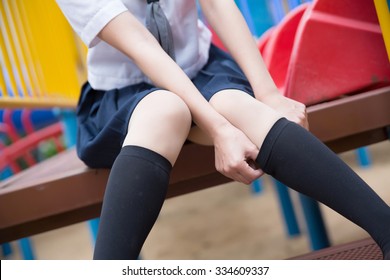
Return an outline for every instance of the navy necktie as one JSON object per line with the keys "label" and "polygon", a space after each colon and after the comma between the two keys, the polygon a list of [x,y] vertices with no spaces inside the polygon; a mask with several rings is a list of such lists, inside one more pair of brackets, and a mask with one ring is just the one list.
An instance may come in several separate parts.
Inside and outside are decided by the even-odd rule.
{"label": "navy necktie", "polygon": [[172,32],[168,21],[162,9],[158,0],[147,0],[148,6],[147,4],[146,25],[148,29],[154,36],[158,41],[167,54],[169,54],[171,58],[175,60],[175,56],[173,42]]}

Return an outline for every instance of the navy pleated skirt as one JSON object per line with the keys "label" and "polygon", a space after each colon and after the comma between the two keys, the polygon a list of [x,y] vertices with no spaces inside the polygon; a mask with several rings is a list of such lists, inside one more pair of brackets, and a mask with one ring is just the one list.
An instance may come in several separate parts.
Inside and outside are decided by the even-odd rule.
{"label": "navy pleated skirt", "polygon": [[[77,151],[78,155],[83,162],[90,167],[95,168],[110,168],[119,153],[128,129],[128,123],[131,117],[133,111],[139,102],[148,94],[159,89],[152,85],[147,83],[141,83],[107,91],[95,90],[86,82],[81,91],[81,94],[77,110],[78,128]],[[208,102],[214,94],[222,90],[229,89],[237,89],[247,93],[253,96],[253,92],[248,81],[239,67],[229,55],[212,45],[210,51],[208,62],[192,81]]]}

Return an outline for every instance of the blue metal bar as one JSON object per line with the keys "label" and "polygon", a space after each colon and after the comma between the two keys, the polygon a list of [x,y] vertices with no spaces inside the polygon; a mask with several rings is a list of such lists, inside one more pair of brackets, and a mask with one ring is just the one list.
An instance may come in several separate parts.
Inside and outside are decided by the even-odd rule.
{"label": "blue metal bar", "polygon": [[287,1],[289,9],[291,10],[300,5],[301,4],[299,0],[289,0]]}
{"label": "blue metal bar", "polygon": [[18,241],[19,245],[21,249],[22,255],[24,260],[34,260],[35,258],[35,256],[32,247],[31,240],[28,238],[23,238],[19,240]]}
{"label": "blue metal bar", "polygon": [[306,220],[307,229],[310,240],[310,245],[313,250],[317,250],[331,246],[330,243],[326,228],[323,219],[321,211],[318,202],[314,200],[307,196],[300,194],[299,196],[301,203],[305,220]]}
{"label": "blue metal bar", "polygon": [[260,194],[263,190],[262,182],[261,178],[259,179],[258,179],[252,182],[251,187],[252,193],[258,195],[256,194]]}
{"label": "blue metal bar", "polygon": [[365,168],[370,167],[372,163],[369,151],[367,147],[362,147],[355,150],[358,160],[359,163],[361,167]]}
{"label": "blue metal bar", "polygon": [[10,244],[11,243],[3,243],[5,244],[1,244],[2,254],[5,257],[7,257],[11,255],[12,253],[12,248]]}
{"label": "blue metal bar", "polygon": [[272,14],[274,21],[275,24],[279,23],[283,18],[285,16],[285,12],[283,6],[282,0],[269,0],[268,3],[269,6],[272,13]]}
{"label": "blue metal bar", "polygon": [[97,218],[88,221],[91,234],[92,237],[93,247],[95,243],[96,242],[98,230],[100,220],[101,219]]}
{"label": "blue metal bar", "polygon": [[62,110],[61,113],[62,120],[64,132],[65,142],[67,149],[76,145],[77,137],[77,121],[75,113],[73,110]]}
{"label": "blue metal bar", "polygon": [[276,190],[279,200],[280,205],[283,217],[284,217],[285,225],[287,232],[288,236],[296,236],[300,234],[300,231],[297,219],[291,198],[288,188],[283,184],[280,182],[276,180],[274,180],[276,185]]}
{"label": "blue metal bar", "polygon": [[5,168],[5,169],[0,172],[0,181],[5,179],[11,176],[12,174],[12,172],[10,168],[8,167]]}

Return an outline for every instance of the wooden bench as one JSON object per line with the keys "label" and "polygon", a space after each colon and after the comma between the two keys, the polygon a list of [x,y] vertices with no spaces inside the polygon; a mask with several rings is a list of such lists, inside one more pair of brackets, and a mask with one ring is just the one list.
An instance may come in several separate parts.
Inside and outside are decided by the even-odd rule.
{"label": "wooden bench", "polygon": [[[104,191],[109,172],[105,169],[91,169],[86,167],[77,157],[73,148],[26,170],[0,183],[0,243],[6,242],[29,236],[94,218],[99,216]],[[383,141],[389,139],[390,117],[390,87],[384,87],[312,106],[308,108],[310,124],[310,129],[316,136],[337,153]],[[231,181],[215,170],[213,148],[187,143],[184,147],[173,170],[168,192],[168,198],[200,190]]]}
{"label": "wooden bench", "polygon": [[343,244],[337,245],[305,254],[295,257],[289,259],[291,260],[382,260],[383,258],[381,250],[372,238],[366,238],[354,241]]}

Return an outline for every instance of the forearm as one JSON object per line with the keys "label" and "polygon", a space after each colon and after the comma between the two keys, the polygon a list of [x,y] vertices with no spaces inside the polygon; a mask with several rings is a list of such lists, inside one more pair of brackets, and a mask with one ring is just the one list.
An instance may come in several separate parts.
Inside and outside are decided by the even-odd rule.
{"label": "forearm", "polygon": [[99,34],[100,38],[109,44],[122,52],[130,58],[156,86],[166,89],[176,94],[182,98],[189,108],[192,114],[194,122],[213,138],[218,129],[229,122],[217,113],[201,95],[188,77],[174,61],[166,54],[157,41],[141,23],[133,16],[128,11],[121,14],[108,23]]}
{"label": "forearm", "polygon": [[202,9],[208,21],[235,60],[239,65],[248,79],[252,87],[257,98],[261,100],[264,97],[269,94],[279,93],[279,92],[267,69],[250,31],[242,15],[233,0],[200,0]]}

